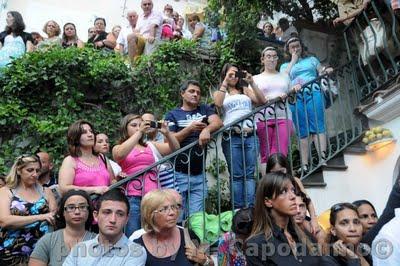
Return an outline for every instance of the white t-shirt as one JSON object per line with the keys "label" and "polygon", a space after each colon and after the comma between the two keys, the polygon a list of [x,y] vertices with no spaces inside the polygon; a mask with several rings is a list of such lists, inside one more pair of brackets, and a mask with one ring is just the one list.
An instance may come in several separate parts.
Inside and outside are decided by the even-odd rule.
{"label": "white t-shirt", "polygon": [[[248,96],[244,94],[240,94],[230,95],[226,92],[223,103],[224,117],[223,121],[224,125],[231,123],[236,120],[245,115],[251,113],[252,109],[252,104],[251,100]],[[250,117],[249,119],[244,121],[243,128],[253,128],[253,122]]]}
{"label": "white t-shirt", "polygon": [[123,45],[124,49],[124,54],[128,54],[128,41],[127,39],[128,35],[133,33],[133,30],[131,25],[129,25],[122,29],[117,39],[117,44],[119,45]]}
{"label": "white t-shirt", "polygon": [[157,25],[155,38],[160,40],[161,36],[161,26],[163,23],[163,17],[161,13],[160,12],[153,11],[146,17],[145,18],[144,14],[139,15],[138,21],[136,27],[136,28],[140,33],[143,37],[147,38],[150,36],[151,30],[151,26],[155,24],[156,25]]}
{"label": "white t-shirt", "polygon": [[[288,75],[284,73],[269,74],[265,73],[263,73],[253,76],[254,81],[265,97],[269,99],[278,97],[283,94],[289,92],[290,86],[290,79]],[[291,119],[291,114],[290,110],[286,104],[286,108],[281,108],[284,107],[280,105],[275,107],[276,115],[276,119],[287,119],[285,118]],[[265,109],[265,119],[275,119],[274,109],[270,108]],[[261,114],[256,114],[256,121],[264,121],[263,116],[264,112]]]}

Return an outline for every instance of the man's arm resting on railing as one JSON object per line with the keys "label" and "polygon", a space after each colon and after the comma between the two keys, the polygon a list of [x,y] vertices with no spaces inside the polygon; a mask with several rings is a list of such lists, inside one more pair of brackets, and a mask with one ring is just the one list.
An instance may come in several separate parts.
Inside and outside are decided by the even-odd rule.
{"label": "man's arm resting on railing", "polygon": [[209,125],[202,130],[199,137],[199,142],[200,146],[204,146],[205,145],[210,141],[211,137],[211,133],[215,132],[216,131],[223,126],[223,122],[221,120],[218,115],[214,114],[208,117],[208,121]]}
{"label": "man's arm resting on railing", "polygon": [[[341,16],[337,18],[333,21],[333,23],[336,27],[337,24],[342,23],[348,20],[352,19],[358,15],[365,9],[366,9],[368,5],[371,1],[372,0],[364,0],[362,6],[351,13],[350,13],[345,16]],[[344,6],[343,8],[345,8]]]}

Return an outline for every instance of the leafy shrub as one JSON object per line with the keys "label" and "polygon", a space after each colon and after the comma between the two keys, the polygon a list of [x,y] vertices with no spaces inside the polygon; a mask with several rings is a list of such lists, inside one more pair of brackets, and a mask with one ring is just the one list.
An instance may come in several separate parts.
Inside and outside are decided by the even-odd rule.
{"label": "leafy shrub", "polygon": [[230,53],[225,47],[218,50],[202,51],[191,41],[167,42],[150,56],[143,56],[131,68],[119,54],[99,51],[89,48],[80,49],[76,48],[63,49],[59,48],[29,53],[13,62],[0,77],[0,174],[5,174],[16,156],[25,153],[33,153],[43,149],[53,154],[56,164],[60,163],[66,152],[66,132],[69,125],[78,119],[84,119],[93,123],[97,131],[107,133],[113,142],[116,138],[120,118],[127,113],[152,112],[156,114],[162,114],[179,104],[178,89],[182,81],[188,78],[199,80],[203,86],[204,95],[208,95],[206,91],[218,82],[218,74],[224,60],[229,60]]}

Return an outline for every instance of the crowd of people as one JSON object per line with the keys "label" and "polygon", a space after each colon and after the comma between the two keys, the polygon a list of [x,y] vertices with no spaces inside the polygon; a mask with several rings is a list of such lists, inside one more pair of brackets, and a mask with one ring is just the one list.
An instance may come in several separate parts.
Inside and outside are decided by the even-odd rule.
{"label": "crowd of people", "polygon": [[[119,141],[111,148],[107,133],[95,128],[90,121],[79,120],[71,124],[66,132],[67,154],[56,174],[52,156],[44,150],[17,157],[7,176],[0,181],[0,265],[9,265],[174,265],[363,265],[396,265],[400,249],[392,249],[393,254],[380,254],[373,250],[374,244],[384,239],[394,245],[399,245],[393,233],[398,231],[400,200],[400,179],[396,180],[385,209],[379,218],[372,203],[364,199],[351,203],[346,202],[333,205],[329,211],[329,230],[321,226],[313,202],[297,175],[308,171],[310,143],[314,143],[322,164],[326,157],[325,98],[317,85],[304,94],[302,87],[322,75],[331,73],[333,68],[322,65],[317,58],[308,54],[295,29],[291,28],[287,19],[281,19],[279,23],[283,35],[273,33],[273,25],[267,22],[263,27],[266,36],[285,43],[285,63],[278,68],[279,55],[276,47],[268,46],[260,53],[262,71],[255,75],[233,64],[227,63],[222,67],[219,87],[213,94],[213,105],[201,103],[201,84],[195,80],[186,80],[179,89],[181,104],[158,119],[152,113],[128,114],[121,119]],[[160,39],[190,38],[200,42],[209,42],[208,30],[196,14],[188,17],[189,32],[183,29],[184,19],[169,5],[165,6],[164,15],[154,12],[152,0],[141,0],[142,14],[132,11],[127,12],[128,27],[115,26],[110,34],[105,31],[106,20],[98,17],[88,32],[88,42],[98,49],[114,50],[133,59],[142,53],[152,53]],[[207,150],[212,134],[223,127],[221,146],[228,168],[233,215],[232,230],[219,236],[217,261],[199,241],[202,237],[193,232],[185,223],[191,215],[204,212],[208,191],[205,169]],[[76,36],[76,26],[72,23],[65,23],[61,39],[61,28],[54,20],[48,21],[43,29],[48,38],[25,33],[22,17],[18,12],[8,12],[6,32],[1,34],[0,59],[11,55],[19,57],[26,51],[45,49],[54,45],[65,47],[86,45]],[[301,169],[293,173],[288,160],[290,139],[295,133],[300,140]],[[184,149],[169,161],[158,163],[158,161],[182,148]],[[295,104],[289,104],[286,100],[289,94],[295,94]],[[257,171],[257,160],[261,161],[261,177]],[[263,106],[261,111],[252,116],[255,107]],[[109,189],[115,182],[124,183],[116,188]]]}
{"label": "crowd of people", "polygon": [[0,33],[0,68],[6,67],[13,59],[21,57],[26,52],[48,49],[55,46],[64,48],[73,47],[83,48],[86,45],[92,45],[93,47],[107,51],[114,51],[133,60],[140,55],[152,53],[161,42],[174,40],[185,39],[196,41],[204,48],[209,47],[211,43],[218,41],[222,39],[222,34],[218,28],[213,28],[201,22],[198,14],[189,14],[187,17],[187,27],[185,24],[186,18],[177,13],[170,4],[166,4],[162,13],[153,9],[153,4],[152,0],[143,0],[141,3],[142,12],[132,10],[128,11],[126,16],[127,22],[127,26],[114,25],[110,33],[106,31],[106,19],[98,16],[94,21],[93,27],[88,28],[88,39],[86,44],[77,36],[77,30],[75,24],[71,22],[66,22],[62,28],[55,20],[49,20],[44,24],[43,31],[47,36],[43,36],[38,32],[25,32],[25,24],[20,13],[16,11],[8,11],[6,19],[6,30]]}

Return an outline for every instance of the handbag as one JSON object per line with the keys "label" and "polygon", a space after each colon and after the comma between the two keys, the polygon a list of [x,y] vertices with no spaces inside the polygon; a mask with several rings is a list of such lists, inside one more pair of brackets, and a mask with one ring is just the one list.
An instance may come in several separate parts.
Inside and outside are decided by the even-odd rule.
{"label": "handbag", "polygon": [[383,50],[384,46],[384,40],[387,36],[386,35],[385,26],[377,19],[371,19],[370,22],[371,25],[367,26],[360,34],[361,43],[359,45],[359,49],[362,61],[363,61],[364,65],[368,65],[366,64],[381,51]]}
{"label": "handbag", "polygon": [[[179,188],[177,183],[175,179],[174,168],[169,161],[158,166],[158,181],[161,188],[169,188],[174,189],[179,192]],[[161,158],[162,160],[162,156],[157,149],[151,142],[147,142],[147,143],[151,149],[155,160],[155,162],[158,162]]]}
{"label": "handbag", "polygon": [[330,77],[323,77],[320,82],[321,86],[321,88],[324,98],[325,105],[325,109],[327,109],[332,106],[333,102],[337,99],[338,95],[338,86],[337,81],[334,80]]}

